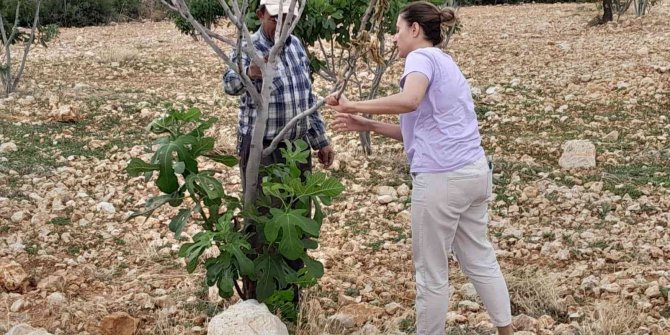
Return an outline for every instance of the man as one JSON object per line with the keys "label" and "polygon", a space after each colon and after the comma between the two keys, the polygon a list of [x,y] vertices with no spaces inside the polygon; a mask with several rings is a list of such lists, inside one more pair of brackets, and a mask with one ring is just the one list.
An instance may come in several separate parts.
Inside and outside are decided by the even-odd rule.
{"label": "man", "polygon": [[[277,57],[277,71],[272,84],[272,91],[268,109],[269,117],[263,141],[265,148],[293,117],[313,106],[316,102],[310,79],[309,59],[305,50],[298,38],[292,35],[288,37],[282,52]],[[226,93],[232,95],[241,95],[240,102],[238,141],[237,151],[240,156],[240,167],[244,181],[253,126],[257,112],[251,96],[246,92],[239,75],[230,69],[224,74],[224,88]],[[287,134],[286,138],[290,140],[305,139],[313,150],[317,150],[319,161],[327,168],[332,164],[335,154],[330,145],[325,133],[325,124],[319,113],[315,112],[309,116],[300,120]],[[260,5],[256,13],[262,26],[251,36],[256,49],[267,56],[274,43],[281,0],[260,0]],[[251,62],[248,56],[242,53],[243,69],[260,89],[262,82],[262,75],[259,67]],[[261,166],[283,161],[279,151],[281,145],[269,156],[262,159]],[[285,0],[282,9],[285,19],[290,7],[290,0]],[[306,166],[301,167],[303,172],[311,170],[311,159]],[[299,13],[296,4],[295,13]]]}
{"label": "man", "polygon": [[[289,36],[281,53],[277,55],[277,70],[272,83],[272,90],[269,103],[267,127],[263,139],[263,146],[267,147],[290,120],[316,103],[311,84],[309,62],[306,51],[297,37]],[[243,187],[245,183],[245,176],[254,124],[257,113],[255,105],[250,95],[246,91],[238,74],[230,69],[224,74],[224,89],[227,94],[240,96],[240,107],[237,151],[240,157],[240,165]],[[318,151],[318,159],[327,168],[332,164],[335,155],[325,134],[325,124],[319,113],[315,112],[297,122],[294,128],[289,130],[285,138],[290,140],[303,139],[308,142],[311,148]],[[267,57],[274,43],[281,0],[260,0],[260,5],[256,13],[262,26],[251,36],[255,48]],[[251,62],[247,55],[242,54],[243,69],[259,90],[262,84],[262,75],[259,67]],[[261,166],[284,162],[279,149],[286,147],[282,142],[269,156],[264,156],[261,160]],[[306,164],[297,164],[303,175],[312,168],[311,155]],[[303,261],[286,261],[295,271],[303,267]],[[282,13],[285,20],[290,6],[290,0],[284,0]],[[297,304],[299,297],[299,290],[297,285],[293,285],[294,293],[293,301]],[[232,59],[237,60],[235,52]],[[296,3],[296,16],[298,12]],[[261,188],[259,183],[259,193]]]}

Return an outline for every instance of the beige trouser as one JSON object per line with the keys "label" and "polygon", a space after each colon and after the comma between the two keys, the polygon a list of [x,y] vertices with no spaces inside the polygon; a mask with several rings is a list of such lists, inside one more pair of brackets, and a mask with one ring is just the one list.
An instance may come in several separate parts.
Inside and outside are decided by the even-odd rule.
{"label": "beige trouser", "polygon": [[487,238],[488,204],[492,188],[492,174],[485,156],[480,159],[456,171],[441,173],[413,173],[413,187],[411,212],[412,230],[412,244],[417,290],[416,303],[417,335],[445,335],[445,325],[449,299],[448,268],[448,253],[452,249],[463,271],[474,285],[488,311],[493,324],[499,328],[511,324],[510,300],[506,284],[495,256],[495,252]]}

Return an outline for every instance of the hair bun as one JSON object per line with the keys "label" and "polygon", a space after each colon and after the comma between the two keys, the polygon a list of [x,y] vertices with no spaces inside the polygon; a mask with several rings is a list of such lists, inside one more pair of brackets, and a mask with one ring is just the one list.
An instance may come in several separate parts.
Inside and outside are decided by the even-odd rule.
{"label": "hair bun", "polygon": [[440,20],[442,24],[442,25],[451,27],[452,26],[456,25],[457,21],[456,13],[455,12],[453,8],[448,7],[440,10]]}

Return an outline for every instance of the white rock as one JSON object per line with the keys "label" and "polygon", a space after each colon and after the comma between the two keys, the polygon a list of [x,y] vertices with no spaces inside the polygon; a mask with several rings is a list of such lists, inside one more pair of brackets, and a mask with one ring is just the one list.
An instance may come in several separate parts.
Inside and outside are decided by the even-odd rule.
{"label": "white rock", "polygon": [[568,260],[570,257],[570,251],[567,249],[563,249],[559,251],[558,251],[556,255],[554,257],[559,260]]}
{"label": "white rock", "polygon": [[14,152],[18,151],[18,148],[14,142],[8,142],[0,145],[0,153],[5,153]]}
{"label": "white rock", "polygon": [[378,328],[372,324],[366,324],[359,330],[351,334],[354,335],[377,335],[382,334]]}
{"label": "white rock", "polygon": [[408,196],[410,193],[410,189],[408,185],[407,184],[403,184],[399,186],[396,191],[397,191],[398,196]]}
{"label": "white rock", "polygon": [[585,290],[589,290],[594,288],[597,287],[597,286],[599,282],[597,278],[595,276],[591,275],[583,279],[581,283],[580,287]]}
{"label": "white rock", "polygon": [[339,313],[328,318],[328,322],[336,328],[353,328],[355,324],[353,317],[353,316],[345,314]]}
{"label": "white rock", "polygon": [[617,293],[621,292],[621,288],[619,284],[613,283],[611,284],[606,284],[601,286],[601,289],[607,292],[612,293]]}
{"label": "white rock", "polygon": [[480,305],[475,302],[467,300],[463,300],[465,301],[460,301],[458,304],[459,308],[462,308],[469,311],[475,312],[480,310]]}
{"label": "white rock", "polygon": [[380,204],[386,204],[390,203],[394,201],[394,198],[390,195],[382,195],[377,197],[379,198],[377,199]]}
{"label": "white rock", "polygon": [[492,87],[487,88],[486,93],[488,95],[493,95],[497,93],[498,89],[496,86],[492,86]]}
{"label": "white rock", "polygon": [[62,293],[58,292],[53,292],[47,297],[47,301],[50,308],[55,309],[59,309],[65,305],[66,303],[66,299],[64,295]]}
{"label": "white rock", "polygon": [[208,335],[253,335],[257,334],[272,335],[289,335],[288,331],[286,327],[277,316],[271,314],[265,304],[261,304],[252,299],[239,302],[213,318],[208,325]]}
{"label": "white rock", "polygon": [[562,146],[563,153],[559,160],[559,164],[563,169],[582,168],[596,167],[596,149],[594,144],[587,140],[573,140],[565,142]]}
{"label": "white rock", "polygon": [[661,292],[659,286],[656,284],[652,284],[652,285],[648,287],[645,291],[645,296],[649,298],[656,298],[661,296]]}
{"label": "white rock", "polygon": [[653,78],[647,77],[646,77],[641,80],[641,84],[647,86],[654,85],[656,83]]}
{"label": "white rock", "polygon": [[384,308],[387,314],[392,315],[396,313],[397,311],[402,310],[402,305],[399,304],[395,302],[390,302],[392,303],[386,304]]}
{"label": "white rock", "polygon": [[458,324],[460,323],[464,323],[468,321],[467,317],[466,317],[455,312],[448,312],[447,315],[447,323],[450,325]]}
{"label": "white rock", "polygon": [[13,302],[10,308],[10,311],[16,313],[16,312],[20,312],[23,307],[24,307],[25,303],[25,301],[21,298]]}
{"label": "white rock", "polygon": [[20,324],[11,328],[5,335],[53,335],[42,328],[36,329],[38,328],[34,328],[29,325],[25,324]]}
{"label": "white rock", "polygon": [[603,140],[606,141],[617,141],[619,137],[619,132],[615,130],[614,130],[603,137]]}
{"label": "white rock", "polygon": [[377,188],[377,194],[381,196],[388,195],[395,199],[398,197],[398,194],[394,188],[390,186],[381,186]]}
{"label": "white rock", "polygon": [[462,285],[459,291],[461,296],[465,299],[473,301],[477,299],[478,295],[474,286],[472,283],[467,283],[463,285]]}
{"label": "white rock", "polygon": [[23,252],[21,251],[25,250],[25,246],[23,243],[19,242],[14,242],[8,246],[8,248],[11,252],[16,253]]}
{"label": "white rock", "polygon": [[516,228],[511,227],[506,229],[505,229],[503,233],[502,234],[503,237],[510,237],[508,236],[514,237],[518,239],[521,239],[523,236],[523,232],[520,230]]}
{"label": "white rock", "polygon": [[115,208],[114,208],[113,204],[106,202],[101,202],[96,205],[96,210],[99,211],[103,211],[112,214],[116,212]]}
{"label": "white rock", "polygon": [[24,213],[21,211],[17,211],[19,212],[15,212],[10,218],[13,223],[19,223],[24,220]]}

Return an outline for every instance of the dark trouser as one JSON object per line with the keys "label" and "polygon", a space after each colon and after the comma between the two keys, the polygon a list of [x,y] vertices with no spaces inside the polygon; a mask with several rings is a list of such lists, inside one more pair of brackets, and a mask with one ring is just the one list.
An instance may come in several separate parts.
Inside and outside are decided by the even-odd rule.
{"label": "dark trouser", "polygon": [[[240,150],[240,160],[239,165],[243,188],[243,192],[246,192],[246,170],[250,152],[251,138],[251,133],[243,137]],[[280,149],[286,148],[285,142],[280,142],[276,149],[269,156],[262,156],[260,166],[262,167],[278,163],[284,163],[285,159],[282,157]],[[311,154],[305,164],[298,163],[297,165],[301,172],[301,179],[305,181],[305,173],[312,170]],[[291,260],[285,260],[291,268],[297,271],[303,267],[304,263],[301,259]],[[261,195],[262,189],[261,183],[264,175],[259,172],[257,192]],[[299,299],[299,290],[297,285],[294,285],[294,302],[297,303]],[[281,201],[273,197],[271,206],[277,208],[281,206]],[[264,215],[270,211],[264,207],[258,209],[258,214]],[[249,225],[247,233],[254,233],[254,225]],[[270,145],[270,141],[263,141],[264,148]],[[251,239],[252,245],[256,245],[255,235]]]}

